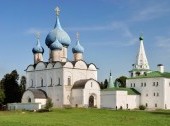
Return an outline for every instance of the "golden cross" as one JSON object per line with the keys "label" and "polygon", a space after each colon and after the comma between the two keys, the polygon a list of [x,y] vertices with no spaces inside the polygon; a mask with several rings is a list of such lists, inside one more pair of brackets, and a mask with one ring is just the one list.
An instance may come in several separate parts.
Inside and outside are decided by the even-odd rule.
{"label": "golden cross", "polygon": [[58,17],[60,13],[60,10],[58,6],[55,8],[56,14]]}

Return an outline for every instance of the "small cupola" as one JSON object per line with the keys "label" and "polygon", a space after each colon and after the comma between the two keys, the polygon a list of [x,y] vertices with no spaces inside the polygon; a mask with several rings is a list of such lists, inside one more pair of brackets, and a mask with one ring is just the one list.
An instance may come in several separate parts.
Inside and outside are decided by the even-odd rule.
{"label": "small cupola", "polygon": [[83,56],[84,50],[83,46],[81,46],[79,39],[79,33],[77,33],[77,39],[76,46],[72,48],[72,51],[74,55],[74,59],[75,61],[82,60],[83,60]]}
{"label": "small cupola", "polygon": [[40,39],[39,41],[40,37],[40,33],[36,33],[37,43],[37,44],[32,50],[32,51],[34,55],[34,64],[36,64],[41,61],[43,61],[43,57],[44,49],[40,44]]}

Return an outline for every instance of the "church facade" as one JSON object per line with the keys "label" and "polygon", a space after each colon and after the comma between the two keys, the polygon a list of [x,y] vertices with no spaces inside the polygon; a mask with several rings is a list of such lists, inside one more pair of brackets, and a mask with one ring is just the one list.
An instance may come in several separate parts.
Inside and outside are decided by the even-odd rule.
{"label": "church facade", "polygon": [[80,45],[79,34],[77,34],[77,41],[75,47],[72,48],[73,56],[73,61],[69,60],[67,56],[67,51],[69,46],[71,42],[69,35],[65,32],[60,23],[59,16],[60,11],[58,7],[55,10],[57,15],[55,24],[54,29],[51,30],[47,36],[45,42],[49,50],[49,58],[46,63],[43,59],[44,48],[40,45],[39,34],[37,37],[37,44],[32,50],[34,57],[34,64],[29,65],[26,70],[26,79],[27,77],[26,89],[27,89],[23,95],[22,99],[22,103],[39,103],[42,107],[45,105],[48,98],[51,98],[54,105],[54,107],[72,106],[73,107],[95,107],[100,108],[100,87],[99,82],[97,82],[97,68],[95,64],[91,63],[86,63],[83,59],[84,48]]}

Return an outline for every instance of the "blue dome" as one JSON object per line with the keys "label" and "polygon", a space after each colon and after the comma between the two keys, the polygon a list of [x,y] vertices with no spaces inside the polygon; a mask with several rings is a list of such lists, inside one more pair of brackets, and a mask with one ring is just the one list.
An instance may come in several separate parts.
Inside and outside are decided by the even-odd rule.
{"label": "blue dome", "polygon": [[72,52],[75,53],[84,53],[84,48],[80,45],[79,40],[78,40],[75,47],[72,48]]}
{"label": "blue dome", "polygon": [[44,49],[43,48],[40,44],[39,40],[38,38],[36,47],[33,48],[32,51],[34,54],[39,53],[44,53]]}
{"label": "blue dome", "polygon": [[52,50],[62,50],[62,46],[63,47],[61,43],[59,43],[59,42],[56,38],[56,41],[51,44],[49,48]]}
{"label": "blue dome", "polygon": [[62,45],[68,47],[71,42],[71,40],[69,36],[62,28],[60,24],[59,18],[57,15],[57,18],[54,28],[47,36],[45,42],[48,47],[57,39]]}
{"label": "blue dome", "polygon": [[46,38],[45,42],[48,47],[56,40],[56,34],[54,30],[53,30],[50,32],[49,33]]}

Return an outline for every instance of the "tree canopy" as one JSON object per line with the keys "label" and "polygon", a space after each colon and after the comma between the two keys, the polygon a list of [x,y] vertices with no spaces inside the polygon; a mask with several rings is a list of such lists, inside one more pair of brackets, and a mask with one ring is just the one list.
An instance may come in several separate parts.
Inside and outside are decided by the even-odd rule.
{"label": "tree canopy", "polygon": [[127,77],[126,76],[122,76],[118,78],[115,80],[115,83],[119,83],[119,87],[126,87],[126,81]]}
{"label": "tree canopy", "polygon": [[[5,75],[4,76],[1,81],[1,88],[3,93],[1,94],[4,98],[3,104],[18,102],[22,101],[21,100],[22,94],[20,87],[18,83],[19,77],[19,75],[16,70],[13,70],[12,72]],[[4,92],[4,97],[3,95]]]}

